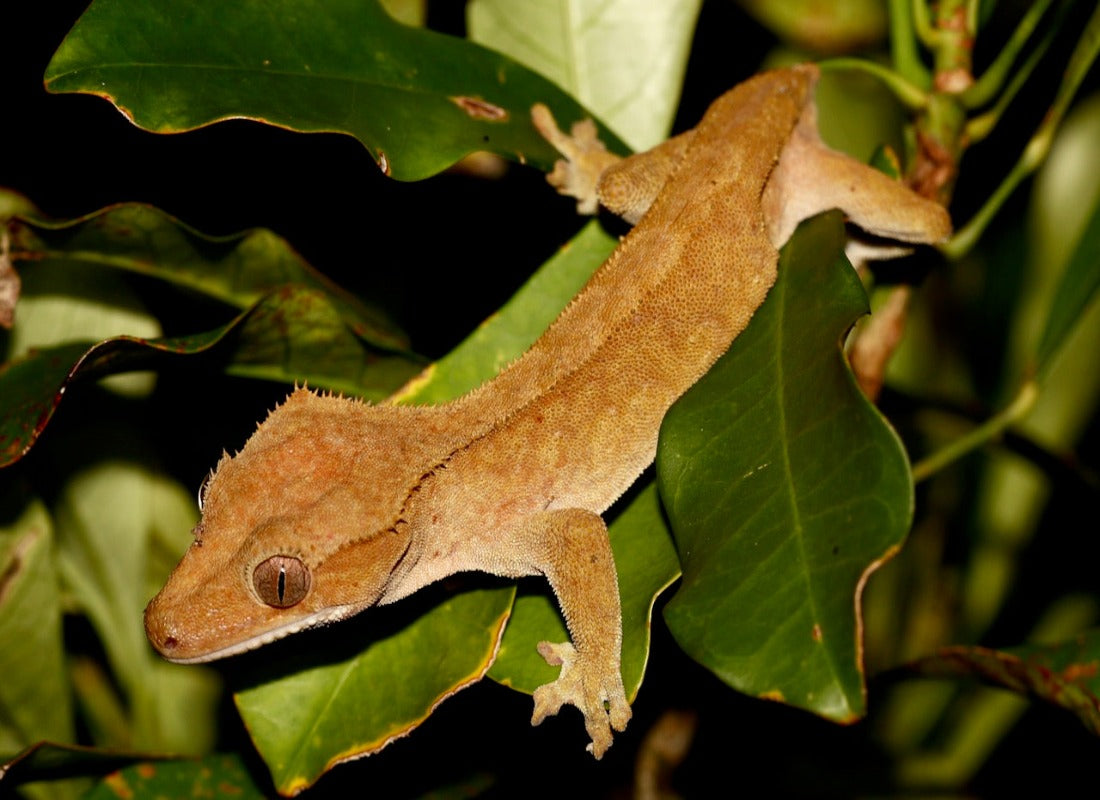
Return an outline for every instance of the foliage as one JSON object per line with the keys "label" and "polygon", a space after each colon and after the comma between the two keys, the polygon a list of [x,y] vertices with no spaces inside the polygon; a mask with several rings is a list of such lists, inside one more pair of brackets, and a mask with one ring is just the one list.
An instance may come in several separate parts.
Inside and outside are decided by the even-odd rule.
{"label": "foliage", "polygon": [[[467,40],[428,28],[459,28],[432,3],[427,28],[398,24],[373,2],[322,0],[247,2],[93,0],[44,68],[48,99],[26,68],[46,63],[30,39],[18,75],[55,128],[75,129],[143,183],[71,181],[44,191],[34,175],[0,193],[0,299],[19,293],[0,368],[0,744],[12,760],[4,778],[34,797],[111,793],[201,794],[213,786],[250,796],[368,782],[384,794],[512,792],[535,770],[611,793],[653,752],[642,736],[675,720],[697,739],[674,781],[683,792],[729,776],[730,736],[749,771],[768,770],[779,791],[904,792],[1015,787],[1028,778],[1011,755],[1050,745],[1042,785],[1077,777],[1074,749],[1095,748],[1099,596],[1089,532],[1076,521],[1096,495],[1097,372],[1100,115],[1090,71],[1100,45],[1100,12],[1086,3],[991,4],[895,0],[876,2],[836,2],[831,13],[776,15],[763,4],[688,3],[644,14],[631,2],[574,3],[470,1]],[[582,226],[537,178],[554,157],[527,120],[528,107],[541,100],[564,122],[594,115],[638,147],[660,140],[672,124],[688,127],[713,96],[760,67],[857,49],[862,57],[827,60],[819,100],[826,139],[865,158],[882,141],[902,150],[903,173],[924,193],[950,203],[959,233],[937,252],[879,266],[858,280],[843,258],[840,220],[826,215],[803,226],[782,254],[779,283],[730,352],[666,417],[657,466],[608,516],[624,608],[623,674],[637,716],[593,776],[575,715],[529,730],[530,698],[514,698],[554,676],[533,645],[565,634],[546,586],[462,577],[331,629],[273,645],[222,668],[243,727],[218,714],[218,671],[162,663],[145,644],[140,613],[184,548],[197,515],[189,491],[294,382],[377,399],[437,403],[472,389],[526,349],[614,247],[616,229],[604,220]],[[838,346],[868,300],[875,313],[847,342],[853,363],[884,320],[904,331],[876,407],[859,392]],[[216,158],[235,141],[277,193],[253,180],[252,204],[220,205],[239,168]],[[107,98],[138,127],[122,126],[72,92]],[[1025,695],[1078,715],[1031,715],[1019,725]],[[499,180],[499,163],[461,158],[478,150],[526,163]],[[187,146],[206,185],[172,166]],[[52,154],[75,176],[97,159],[70,160],[55,146]],[[821,716],[759,703],[728,687]],[[385,5],[417,20],[416,2]],[[170,753],[202,758],[130,763]],[[490,741],[468,736],[472,716]],[[627,148],[604,127],[611,150]]]}

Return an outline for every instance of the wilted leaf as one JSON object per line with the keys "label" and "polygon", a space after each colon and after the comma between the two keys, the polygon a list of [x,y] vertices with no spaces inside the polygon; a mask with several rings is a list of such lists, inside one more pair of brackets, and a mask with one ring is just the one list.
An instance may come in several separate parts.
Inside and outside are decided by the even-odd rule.
{"label": "wilted leaf", "polygon": [[376,399],[384,396],[413,375],[418,365],[400,356],[380,357],[351,332],[324,294],[288,286],[265,297],[229,323],[211,331],[190,336],[145,340],[132,337],[118,337],[100,342],[76,342],[32,352],[25,357],[0,366],[0,467],[23,457],[47,425],[66,391],[77,381],[152,366],[161,360],[205,353],[221,359],[228,374],[307,384]]}
{"label": "wilted leaf", "polygon": [[1062,707],[1074,713],[1093,734],[1100,735],[1100,630],[1090,630],[1066,642],[1053,645],[1024,646],[1002,650],[976,646],[958,646],[942,648],[932,655],[907,666],[911,669],[927,677],[976,677],[988,683],[1038,698]]}
{"label": "wilted leaf", "polygon": [[858,390],[839,350],[839,339],[867,305],[863,287],[842,257],[843,229],[835,213],[804,223],[782,252],[777,283],[747,329],[715,367],[674,406],[663,423],[658,453],[658,479],[683,565],[683,584],[665,609],[666,621],[681,647],[732,686],[749,694],[785,701],[839,721],[852,721],[865,710],[858,601],[863,580],[904,540],[911,512],[911,486],[905,455],[896,436]]}
{"label": "wilted leaf", "polygon": [[261,297],[276,288],[291,284],[325,293],[352,331],[374,347],[400,351],[407,349],[407,339],[382,313],[369,307],[325,277],[305,261],[284,239],[263,228],[226,236],[206,236],[160,210],[147,205],[132,203],[109,207],[74,220],[60,221],[46,220],[36,216],[16,218],[9,223],[13,261],[26,263],[28,269],[52,269],[72,273],[69,279],[79,279],[79,272],[95,268],[116,269],[148,276],[243,310],[255,305]]}
{"label": "wilted leaf", "polygon": [[536,100],[547,103],[563,120],[585,117],[580,107],[550,82],[506,58],[467,41],[401,25],[385,14],[373,0],[276,0],[224,3],[213,0],[95,0],[62,43],[46,70],[46,85],[53,92],[84,92],[107,98],[142,128],[164,133],[188,130],[224,119],[244,117],[300,131],[348,132],[365,144],[386,172],[404,181],[436,174],[470,152],[483,149],[547,168],[556,156],[529,123],[529,109]]}

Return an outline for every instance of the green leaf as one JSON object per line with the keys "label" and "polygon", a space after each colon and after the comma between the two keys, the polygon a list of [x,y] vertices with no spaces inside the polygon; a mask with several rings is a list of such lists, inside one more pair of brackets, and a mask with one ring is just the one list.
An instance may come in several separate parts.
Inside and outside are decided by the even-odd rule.
{"label": "green leaf", "polygon": [[10,481],[0,502],[0,676],[0,753],[12,753],[40,739],[71,741],[74,737],[71,702],[62,643],[62,613],[58,578],[54,562],[52,522],[45,507],[36,499],[24,500],[26,487]]}
{"label": "green leaf", "polygon": [[1081,634],[1068,641],[1052,645],[1030,645],[1000,650],[977,646],[957,646],[942,648],[932,655],[910,664],[908,668],[928,677],[976,677],[985,682],[1037,698],[1064,708],[1074,713],[1093,734],[1100,735],[1100,630],[1094,629]]}
{"label": "green leaf", "polygon": [[511,587],[450,592],[437,588],[423,590],[397,607],[378,607],[313,638],[315,648],[296,645],[280,649],[281,658],[270,658],[275,646],[269,647],[262,672],[253,676],[261,682],[235,693],[236,703],[256,747],[267,764],[279,792],[286,794],[302,791],[338,762],[373,753],[421,724],[440,701],[480,679],[489,665],[508,615],[514,591]]}
{"label": "green leaf", "polygon": [[[160,322],[148,312],[126,276],[114,270],[95,268],[69,270],[32,267],[26,270],[15,326],[10,332],[4,354],[4,361],[18,361],[36,353],[77,341],[94,340],[120,336],[154,339],[164,334]],[[135,373],[104,378],[101,384],[115,393],[131,397],[145,397],[154,389],[155,379],[151,373]]]}
{"label": "green leaf", "polygon": [[750,325],[715,367],[670,410],[662,427],[658,451],[658,480],[684,568],[683,583],[664,611],[671,632],[686,652],[738,690],[803,707],[836,721],[852,721],[865,711],[858,598],[866,576],[900,546],[908,527],[913,499],[905,454],[895,434],[859,392],[839,350],[839,339],[867,306],[864,289],[842,256],[844,234],[839,215],[833,213],[805,222],[781,253],[778,281]]}
{"label": "green leaf", "polygon": [[[148,754],[134,753],[77,745],[62,744],[46,741],[40,741],[26,748],[0,766],[0,787],[6,792],[19,785],[26,792],[25,784],[38,782],[40,786],[49,786],[50,792],[40,792],[45,797],[58,797],[69,795],[58,790],[58,781],[79,776],[98,776],[106,774],[138,761],[147,761],[152,757]],[[85,795],[82,791],[75,797]]]}
{"label": "green leaf", "polygon": [[885,4],[879,0],[798,0],[777,3],[760,0],[739,0],[739,4],[762,25],[782,40],[790,42],[799,47],[822,53],[842,53],[865,48],[880,42],[886,37],[887,17]]}
{"label": "green leaf", "polygon": [[[611,524],[609,531],[619,582],[623,623],[622,674],[628,698],[633,700],[642,682],[649,652],[652,610],[657,596],[679,576],[679,564],[669,530],[664,520],[655,484],[649,482]],[[549,666],[535,650],[539,641],[568,642],[568,635],[556,602],[549,591],[519,595],[496,660],[489,672],[489,677],[512,688],[530,693],[539,686],[555,680],[561,668]]]}
{"label": "green leaf", "polygon": [[626,0],[474,0],[466,7],[470,38],[510,56],[563,87],[613,129],[635,150],[645,150],[665,139],[673,121],[700,4],[699,0],[642,4]]}
{"label": "green leaf", "polygon": [[15,216],[37,213],[37,210],[28,198],[21,194],[5,187],[0,187],[0,220],[5,222]]}
{"label": "green leaf", "polygon": [[529,109],[536,100],[548,103],[560,119],[574,120],[586,114],[550,82],[505,57],[465,41],[397,23],[372,0],[246,0],[229,4],[210,0],[95,0],[64,40],[45,71],[46,88],[54,92],[84,92],[107,98],[142,128],[163,133],[188,130],[225,119],[243,117],[300,131],[333,131],[351,134],[368,147],[385,172],[405,181],[436,174],[469,152],[483,149],[547,168],[556,156],[529,123]]}
{"label": "green leaf", "polygon": [[165,760],[131,765],[107,777],[85,795],[83,800],[117,800],[121,797],[150,798],[193,798],[230,797],[241,800],[262,799],[268,794],[253,781],[240,756],[219,754],[206,757],[200,760]]}
{"label": "green leaf", "polygon": [[[154,542],[171,541],[172,550],[180,553],[190,542],[189,532],[197,518],[192,494],[157,473],[146,457],[128,455],[127,448],[140,450],[141,432],[128,424],[104,419],[93,429],[66,438],[64,464],[55,468],[58,475],[68,473],[54,511],[58,535],[58,563],[63,583],[97,632],[129,713],[130,727],[126,741],[104,742],[111,746],[180,753],[199,753],[212,745],[214,734],[214,708],[219,683],[210,670],[183,667],[162,661],[149,648],[142,623],[143,611],[155,583],[163,582],[166,575],[150,575],[150,563]],[[103,459],[86,466],[71,463],[77,454],[96,454]]]}
{"label": "green leaf", "polygon": [[398,397],[402,402],[424,404],[441,403],[470,391],[492,377],[527,350],[585,284],[593,272],[610,254],[617,243],[596,221],[592,221],[532,276],[507,303],[473,332],[451,352],[427,368],[421,376],[407,386]]}
{"label": "green leaf", "polygon": [[[292,284],[325,293],[348,325],[363,341],[382,349],[405,351],[408,339],[380,312],[367,306],[310,266],[284,239],[263,228],[227,236],[209,237],[154,207],[133,203],[113,206],[73,220],[55,221],[34,217],[16,218],[9,223],[12,261],[25,263],[24,278],[28,282],[34,272],[44,270],[61,276],[38,292],[60,291],[65,282],[78,281],[81,271],[101,274],[96,268],[116,269],[148,276],[242,310],[254,306],[263,295],[278,287]],[[30,284],[24,293],[33,294]]]}
{"label": "green leaf", "polygon": [[382,398],[414,374],[418,365],[401,356],[380,356],[353,333],[325,294],[288,285],[260,299],[254,306],[219,328],[195,335],[147,340],[122,336],[99,342],[75,342],[34,351],[22,358],[0,366],[0,467],[23,457],[47,425],[66,391],[77,381],[130,370],[147,368],[162,360],[203,353],[222,359],[229,374],[289,382],[297,381],[375,399]]}
{"label": "green leaf", "polygon": [[[520,355],[536,340],[612,251],[616,243],[595,220],[587,225],[547,263],[496,313],[449,354],[431,366],[401,394],[401,402],[440,403],[475,388]],[[610,533],[619,578],[624,622],[623,673],[629,695],[635,694],[641,682],[649,648],[649,622],[654,599],[680,572],[654,491],[645,491],[611,524]],[[568,637],[556,602],[542,585],[537,592],[519,594],[499,652],[490,671],[491,678],[518,690],[529,692],[556,677],[557,669],[548,665],[534,649],[539,641],[565,641]]]}
{"label": "green leaf", "polygon": [[[427,589],[391,609],[373,609],[354,621],[342,623],[343,629],[382,618],[383,636],[341,637],[351,643],[318,659],[300,658],[272,673],[252,674],[253,686],[236,694],[237,704],[256,745],[282,792],[312,784],[319,775],[343,759],[374,752],[394,737],[415,729],[441,700],[483,675],[498,649],[500,631],[512,608],[514,589],[467,592],[427,607],[421,597],[432,592]],[[579,289],[615,244],[594,222],[543,267],[494,315],[444,358],[429,367],[400,394],[400,402],[443,402],[474,388],[527,349]],[[301,698],[304,691],[307,703],[298,702],[302,718],[288,719],[285,697]],[[440,671],[436,656],[446,653],[448,668]],[[308,738],[313,730],[324,731],[322,738]],[[370,687],[394,685],[392,692]],[[395,690],[401,702],[393,702]]]}
{"label": "green leaf", "polygon": [[1100,203],[1096,203],[1062,276],[1053,298],[1038,348],[1037,361],[1039,365],[1046,365],[1070,333],[1088,305],[1093,301],[1100,286]]}

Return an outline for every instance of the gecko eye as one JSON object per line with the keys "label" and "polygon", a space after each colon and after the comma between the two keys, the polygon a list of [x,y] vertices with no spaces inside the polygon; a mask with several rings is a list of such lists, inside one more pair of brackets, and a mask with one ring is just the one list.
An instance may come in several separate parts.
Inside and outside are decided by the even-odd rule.
{"label": "gecko eye", "polygon": [[301,560],[293,556],[277,555],[262,562],[254,569],[253,582],[256,593],[263,602],[272,607],[283,608],[295,605],[305,598],[310,586],[310,572]]}

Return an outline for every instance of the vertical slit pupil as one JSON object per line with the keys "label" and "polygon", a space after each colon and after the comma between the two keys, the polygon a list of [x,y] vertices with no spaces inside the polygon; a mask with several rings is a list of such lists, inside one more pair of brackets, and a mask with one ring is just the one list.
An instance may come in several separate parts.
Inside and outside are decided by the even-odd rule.
{"label": "vertical slit pupil", "polygon": [[277,592],[280,602],[283,602],[285,597],[286,581],[286,567],[280,567],[277,586]]}

